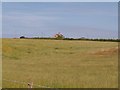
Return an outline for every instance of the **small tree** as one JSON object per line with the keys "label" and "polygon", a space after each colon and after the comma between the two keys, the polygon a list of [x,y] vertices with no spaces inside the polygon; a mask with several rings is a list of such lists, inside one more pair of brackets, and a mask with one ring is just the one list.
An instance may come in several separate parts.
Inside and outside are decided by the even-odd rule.
{"label": "small tree", "polygon": [[25,37],[25,36],[21,36],[20,39],[26,38]]}

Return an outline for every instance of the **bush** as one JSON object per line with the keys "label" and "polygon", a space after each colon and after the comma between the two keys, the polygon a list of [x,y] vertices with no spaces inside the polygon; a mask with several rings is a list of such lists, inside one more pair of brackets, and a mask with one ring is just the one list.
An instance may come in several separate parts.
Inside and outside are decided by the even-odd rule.
{"label": "bush", "polygon": [[20,39],[25,38],[25,36],[21,36]]}

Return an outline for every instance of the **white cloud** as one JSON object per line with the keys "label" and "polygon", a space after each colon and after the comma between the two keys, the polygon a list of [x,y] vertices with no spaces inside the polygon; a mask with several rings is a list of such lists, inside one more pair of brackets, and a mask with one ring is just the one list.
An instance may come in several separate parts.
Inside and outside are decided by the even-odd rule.
{"label": "white cloud", "polygon": [[60,17],[46,16],[39,15],[35,13],[31,14],[27,13],[23,13],[17,12],[19,13],[15,12],[11,12],[13,13],[9,13],[9,15],[5,15],[7,14],[3,15],[3,20],[6,22],[10,22],[8,23],[12,22],[13,24],[17,24],[22,25],[26,27],[28,26],[29,27],[36,27],[45,26],[45,23],[56,20],[60,19],[58,18]]}

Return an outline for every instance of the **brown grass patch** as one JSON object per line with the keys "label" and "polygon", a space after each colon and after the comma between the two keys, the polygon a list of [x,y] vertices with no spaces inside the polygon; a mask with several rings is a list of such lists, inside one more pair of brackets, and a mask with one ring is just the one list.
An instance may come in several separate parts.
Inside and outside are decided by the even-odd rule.
{"label": "brown grass patch", "polygon": [[91,54],[96,55],[111,55],[119,53],[117,52],[120,51],[120,48],[116,47],[113,48],[101,49],[91,53]]}

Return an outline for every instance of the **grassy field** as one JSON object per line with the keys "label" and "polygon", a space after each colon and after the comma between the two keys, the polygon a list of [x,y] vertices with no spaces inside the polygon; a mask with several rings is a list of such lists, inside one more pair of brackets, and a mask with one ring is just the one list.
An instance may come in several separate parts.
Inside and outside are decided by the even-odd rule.
{"label": "grassy field", "polygon": [[23,82],[28,82],[32,81],[34,85],[32,86],[35,88],[41,87],[36,85],[38,85],[47,86],[53,88],[105,88],[114,88],[118,87],[118,54],[117,49],[118,43],[116,42],[109,42],[89,41],[81,41],[49,40],[41,40],[35,39],[37,40],[29,39],[3,39],[2,44],[3,45],[2,49],[2,53],[3,59],[2,58],[3,66],[3,88],[22,88],[27,87],[27,84],[13,83],[15,82],[5,81],[6,80],[15,80]]}

